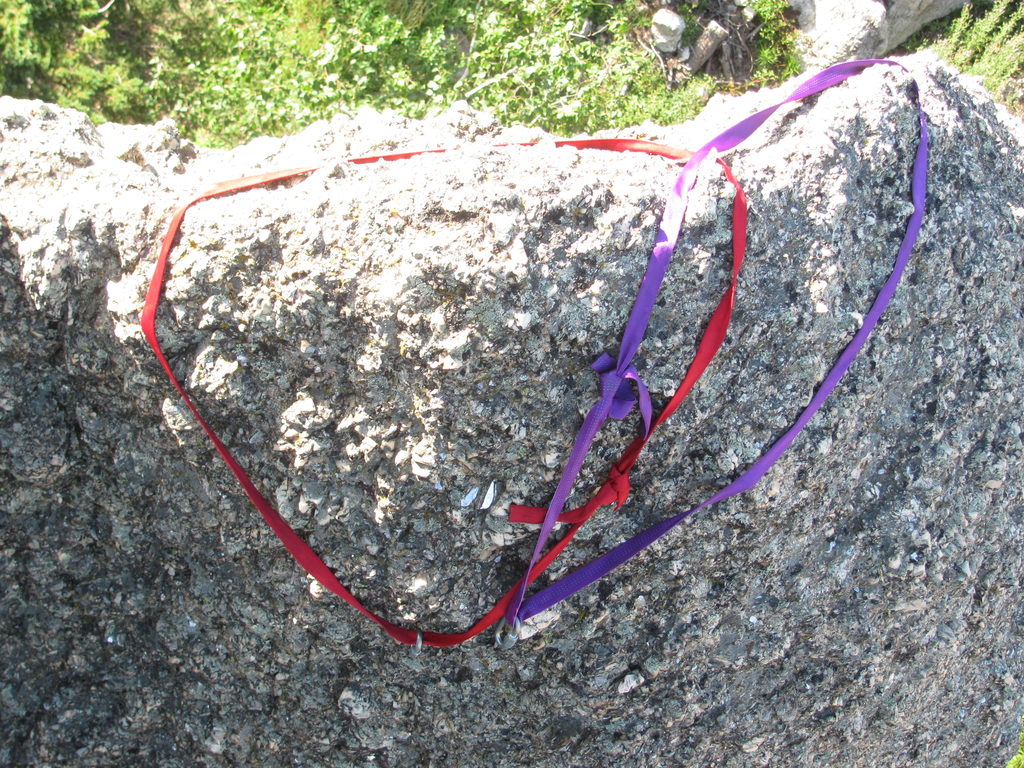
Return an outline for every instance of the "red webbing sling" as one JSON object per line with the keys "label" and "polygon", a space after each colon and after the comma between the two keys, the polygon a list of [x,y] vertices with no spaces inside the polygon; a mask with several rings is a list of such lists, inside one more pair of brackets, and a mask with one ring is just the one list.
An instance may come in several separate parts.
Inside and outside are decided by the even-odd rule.
{"label": "red webbing sling", "polygon": [[[724,342],[731,318],[738,278],[746,248],[746,200],[742,189],[733,176],[730,168],[724,162],[719,161],[727,178],[735,187],[732,252],[733,256],[731,282],[710,319],[700,340],[695,356],[677,390],[653,423],[651,431],[647,435],[639,434],[610,469],[608,478],[593,497],[585,505],[561,514],[557,521],[575,523],[587,519],[601,506],[613,504],[618,508],[624,504],[630,493],[630,472],[655,430],[674,413],[704,372]],[[512,522],[540,524],[547,508],[512,504],[509,517]],[[743,226],[737,226],[742,218]]]}
{"label": "red webbing sling", "polygon": [[[488,613],[467,630],[460,633],[421,632],[395,624],[365,608],[342,584],[306,542],[298,536],[255,486],[245,471],[204,419],[176,376],[161,349],[156,332],[156,316],[169,257],[186,211],[197,202],[219,196],[309,174],[318,167],[307,167],[265,173],[219,183],[179,208],[172,217],[161,245],[141,316],[141,324],[144,335],[170,381],[263,518],[302,567],[321,584],[378,625],[394,639],[404,644],[443,647],[457,645],[477,635],[500,620],[522,582],[517,582]],[[675,410],[705,370],[723,341],[731,316],[738,274],[745,250],[747,219],[746,198],[725,162],[718,160],[726,176],[736,190],[733,208],[733,261],[732,280],[702,335],[696,354],[675,394],[654,423],[654,427],[664,422]],[[573,523],[563,537],[548,550],[529,573],[527,583],[532,583],[553,563],[599,506],[615,502],[620,506],[628,494],[628,473],[651,435],[637,437],[613,467],[608,480],[590,502],[582,508],[565,513],[558,519]],[[692,152],[641,140],[623,139],[556,140],[555,146],[638,152],[684,161]],[[444,148],[352,158],[347,161],[358,164],[406,159],[417,155],[449,151]],[[513,520],[534,523],[532,508],[513,506]],[[495,146],[532,146],[536,141],[518,144],[503,144]]]}

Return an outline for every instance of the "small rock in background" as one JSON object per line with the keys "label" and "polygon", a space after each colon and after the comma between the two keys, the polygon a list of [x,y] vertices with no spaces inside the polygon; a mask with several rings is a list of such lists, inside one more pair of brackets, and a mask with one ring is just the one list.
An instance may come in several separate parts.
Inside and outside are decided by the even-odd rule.
{"label": "small rock in background", "polygon": [[652,20],[651,31],[654,47],[663,53],[672,54],[678,49],[685,26],[685,20],[671,9],[663,8],[655,13]]}
{"label": "small rock in background", "polygon": [[945,15],[964,5],[965,0],[887,0],[883,2],[852,2],[848,0],[790,0],[790,4],[798,15],[798,24],[802,33],[802,55],[808,65],[824,66],[855,58],[869,58],[887,54],[928,23]]}

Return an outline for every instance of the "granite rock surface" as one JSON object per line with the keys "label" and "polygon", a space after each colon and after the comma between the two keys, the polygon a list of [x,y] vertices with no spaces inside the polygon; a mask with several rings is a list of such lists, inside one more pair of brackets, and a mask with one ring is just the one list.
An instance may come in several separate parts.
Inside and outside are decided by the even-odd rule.
{"label": "granite rock surface", "polygon": [[[905,280],[862,356],[790,451],[753,491],[701,514],[600,583],[534,620],[512,651],[496,650],[490,632],[459,648],[411,654],[308,579],[265,526],[163,376],[137,323],[161,235],[174,208],[215,181],[278,168],[322,165],[308,177],[205,202],[189,211],[173,256],[157,328],[173,368],[258,486],[368,606],[399,622],[444,631],[464,629],[516,580],[533,546],[534,527],[508,523],[509,503],[545,504],[598,384],[588,364],[617,343],[678,166],[667,159],[540,146],[494,149],[491,144],[546,137],[461,108],[423,122],[368,111],[222,152],[195,147],[169,124],[95,127],[77,112],[0,98],[0,742],[0,764],[30,766],[595,766],[614,759],[625,765],[997,765],[1011,755],[1024,703],[1024,447],[1021,264],[1024,251],[1024,128],[974,84],[927,57],[912,57],[932,138],[928,213]],[[751,199],[750,242],[729,337],[708,373],[638,462],[628,504],[596,515],[552,572],[558,576],[653,522],[702,500],[739,473],[789,424],[853,333],[889,270],[906,221],[917,122],[907,75],[879,67],[779,115],[728,158]],[[728,278],[732,191],[712,165],[702,176],[637,365],[658,404],[670,397]],[[793,88],[718,101],[691,124],[628,133],[691,147]],[[638,429],[635,417],[604,427],[572,501],[583,501]],[[463,150],[356,167],[346,156],[457,144]]]}
{"label": "granite rock surface", "polygon": [[790,4],[798,15],[798,24],[804,35],[802,56],[809,65],[823,66],[855,58],[872,58],[888,54],[931,21],[942,17],[963,6],[966,0],[790,0]]}

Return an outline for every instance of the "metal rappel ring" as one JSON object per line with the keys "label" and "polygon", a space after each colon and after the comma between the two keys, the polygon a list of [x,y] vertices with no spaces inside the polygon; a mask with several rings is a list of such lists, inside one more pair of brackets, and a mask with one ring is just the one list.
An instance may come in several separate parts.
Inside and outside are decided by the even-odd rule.
{"label": "metal rappel ring", "polygon": [[517,642],[522,624],[518,616],[510,627],[506,619],[502,619],[496,630],[495,639],[495,646],[502,650],[510,650]]}

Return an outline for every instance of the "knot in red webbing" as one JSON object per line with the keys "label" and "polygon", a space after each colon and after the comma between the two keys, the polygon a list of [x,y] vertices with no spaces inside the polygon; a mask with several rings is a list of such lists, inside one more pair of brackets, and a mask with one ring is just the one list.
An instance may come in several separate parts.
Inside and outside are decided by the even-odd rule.
{"label": "knot in red webbing", "polygon": [[[172,217],[161,243],[141,318],[142,331],[166,375],[260,514],[302,568],[321,584],[379,626],[397,641],[419,649],[423,646],[448,647],[464,642],[498,622],[514,602],[518,605],[524,594],[519,583],[507,592],[486,615],[463,633],[422,632],[395,624],[364,607],[258,489],[205,419],[177,377],[161,348],[156,329],[156,318],[166,270],[187,209],[199,201],[310,174],[318,168],[310,167],[264,173],[218,184],[180,207]],[[532,583],[558,558],[584,524],[599,507],[616,503],[620,508],[630,493],[629,471],[653,430],[650,397],[631,361],[634,355],[620,352],[618,361],[605,354],[593,366],[601,376],[601,397],[610,397],[605,417],[625,418],[637,404],[644,422],[643,434],[637,437],[618,464],[613,466],[597,494],[582,507],[559,514],[558,521],[572,523],[567,533],[540,558],[525,577],[526,584]],[[699,379],[724,338],[729,323],[737,274],[745,245],[746,205],[742,191],[726,165],[719,159],[728,179],[738,189],[733,217],[734,239],[733,282],[708,326],[687,375],[657,423],[663,422]],[[644,152],[674,159],[687,159],[692,153],[637,140],[611,139],[556,141],[557,146]],[[547,509],[511,505],[510,521],[527,523],[543,523]],[[353,163],[400,160],[424,153],[407,152],[348,159]]]}
{"label": "knot in red webbing", "polygon": [[610,469],[608,476],[607,485],[615,492],[616,500],[616,508],[620,508],[627,500],[631,491],[631,485],[628,470],[624,471],[621,470],[616,462]]}

